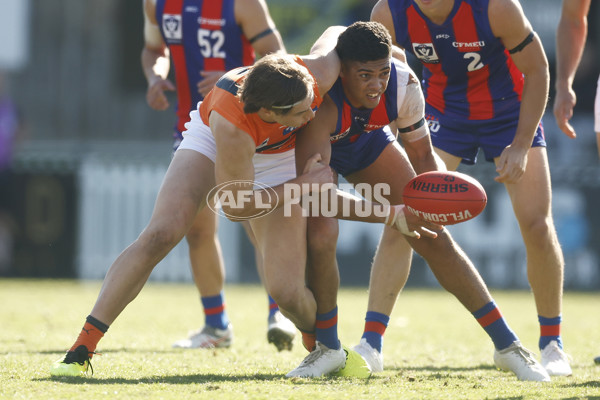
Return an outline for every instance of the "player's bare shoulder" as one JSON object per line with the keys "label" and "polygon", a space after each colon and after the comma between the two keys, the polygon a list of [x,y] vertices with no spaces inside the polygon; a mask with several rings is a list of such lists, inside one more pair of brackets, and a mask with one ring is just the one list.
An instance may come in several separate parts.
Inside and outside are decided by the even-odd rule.
{"label": "player's bare shoulder", "polygon": [[494,35],[502,40],[505,46],[510,49],[519,44],[525,34],[526,35],[533,30],[524,13],[520,4],[517,0],[490,0],[488,8],[488,17],[490,22],[490,26]]}

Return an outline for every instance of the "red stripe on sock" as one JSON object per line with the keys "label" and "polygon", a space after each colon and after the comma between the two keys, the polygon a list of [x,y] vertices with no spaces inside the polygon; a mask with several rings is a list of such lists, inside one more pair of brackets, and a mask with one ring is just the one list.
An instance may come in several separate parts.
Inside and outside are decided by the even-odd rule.
{"label": "red stripe on sock", "polygon": [[541,336],[560,336],[560,329],[561,325],[559,324],[557,325],[542,325],[540,326]]}
{"label": "red stripe on sock", "polygon": [[385,325],[379,322],[375,321],[367,321],[366,323],[365,321],[365,326],[364,331],[367,332],[374,332],[382,336],[384,335],[386,329]]}
{"label": "red stripe on sock", "polygon": [[337,315],[332,318],[328,320],[317,320],[316,323],[316,328],[319,329],[327,329],[332,327],[336,325],[338,321]]}
{"label": "red stripe on sock", "polygon": [[204,310],[206,316],[207,315],[214,315],[222,313],[225,307],[224,303],[223,305],[219,306],[220,307],[209,308]]}
{"label": "red stripe on sock", "polygon": [[484,328],[502,318],[502,316],[498,308],[495,308],[485,315],[477,319],[477,320],[483,328]]}

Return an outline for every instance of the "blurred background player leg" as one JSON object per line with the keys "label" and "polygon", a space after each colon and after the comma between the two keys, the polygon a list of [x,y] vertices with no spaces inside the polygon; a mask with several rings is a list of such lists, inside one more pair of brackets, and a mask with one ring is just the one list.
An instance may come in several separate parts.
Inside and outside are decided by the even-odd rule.
{"label": "blurred background player leg", "polygon": [[194,282],[199,291],[204,311],[205,321],[205,326],[201,329],[190,334],[188,338],[175,342],[172,347],[187,348],[204,348],[229,347],[233,339],[233,330],[226,311],[223,291],[225,272],[221,249],[217,234],[218,215],[213,212],[208,206],[199,212],[186,236],[189,249],[189,255]]}

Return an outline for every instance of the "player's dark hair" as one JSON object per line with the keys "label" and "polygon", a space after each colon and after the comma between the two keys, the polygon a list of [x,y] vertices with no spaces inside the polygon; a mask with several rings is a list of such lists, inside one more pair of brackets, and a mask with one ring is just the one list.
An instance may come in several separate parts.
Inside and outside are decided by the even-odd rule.
{"label": "player's dark hair", "polygon": [[287,114],[293,107],[297,103],[312,95],[313,79],[308,70],[296,62],[291,55],[273,54],[264,57],[256,62],[246,77],[240,89],[239,96],[244,105],[244,113],[256,113],[262,107],[281,115]]}
{"label": "player's dark hair", "polygon": [[385,26],[380,23],[372,21],[367,22],[363,21],[358,21],[349,26],[344,32],[340,34],[336,47],[336,51],[339,57],[342,62],[351,61],[365,62],[379,60],[391,57],[391,52],[392,42],[391,37]]}

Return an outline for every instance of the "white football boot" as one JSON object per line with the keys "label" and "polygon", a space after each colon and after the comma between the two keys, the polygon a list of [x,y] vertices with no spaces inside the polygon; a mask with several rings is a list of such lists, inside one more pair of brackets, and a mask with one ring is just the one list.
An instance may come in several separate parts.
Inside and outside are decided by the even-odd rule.
{"label": "white football boot", "polygon": [[368,343],[365,338],[361,338],[360,343],[353,348],[353,350],[360,354],[367,363],[373,373],[379,372],[383,372],[383,355]]}
{"label": "white football boot", "polygon": [[226,348],[230,347],[233,340],[233,331],[232,326],[230,323],[226,329],[218,329],[207,325],[200,330],[191,333],[189,337],[178,341],[173,344],[172,347],[177,348],[202,348],[206,349],[215,348]]}
{"label": "white football boot", "polygon": [[495,350],[494,357],[495,365],[500,369],[506,371],[511,371],[516,374],[518,379],[524,381],[535,381],[546,382],[550,381],[550,377],[542,365],[536,361],[532,352],[523,347],[519,341],[514,341],[508,348],[501,350]]}
{"label": "white football boot", "polygon": [[570,357],[558,345],[557,341],[553,340],[543,349],[541,351],[541,363],[550,376],[572,376],[572,370],[570,364]]}
{"label": "white football boot", "polygon": [[290,378],[295,377],[320,377],[339,370],[345,366],[346,360],[346,354],[340,344],[340,349],[331,349],[324,345],[318,341],[316,341],[316,345],[314,350],[308,354],[298,367],[288,373],[286,377]]}

